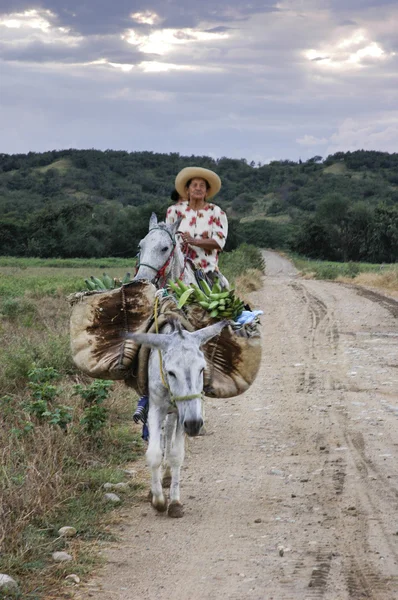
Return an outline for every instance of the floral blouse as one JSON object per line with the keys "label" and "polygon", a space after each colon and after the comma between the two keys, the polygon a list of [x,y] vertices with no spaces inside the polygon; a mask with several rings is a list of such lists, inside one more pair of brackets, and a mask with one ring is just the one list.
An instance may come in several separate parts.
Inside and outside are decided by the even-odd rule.
{"label": "floral blouse", "polygon": [[[224,247],[228,232],[228,223],[226,214],[216,205],[208,202],[204,208],[196,211],[189,207],[188,201],[183,201],[169,207],[166,216],[166,223],[171,224],[175,222],[181,215],[183,218],[179,227],[179,232],[188,233],[194,238],[213,239],[217,242],[221,250]],[[192,261],[197,268],[201,268],[206,272],[218,270],[218,260],[219,250],[213,249],[206,249],[195,246],[191,246],[186,244],[183,250]]]}

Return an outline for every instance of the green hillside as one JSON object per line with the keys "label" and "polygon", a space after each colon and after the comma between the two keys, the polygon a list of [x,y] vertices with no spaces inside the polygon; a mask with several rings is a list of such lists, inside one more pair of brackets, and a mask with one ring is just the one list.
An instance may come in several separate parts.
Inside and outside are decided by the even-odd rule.
{"label": "green hillside", "polygon": [[262,165],[226,158],[215,160],[209,157],[185,156],[147,152],[80,150],[68,150],[14,155],[0,154],[0,254],[14,256],[67,257],[134,256],[140,238],[146,233],[149,215],[154,209],[160,217],[165,213],[175,176],[180,169],[191,164],[213,169],[221,176],[223,186],[216,200],[228,213],[230,222],[229,249],[247,240],[271,247],[286,246],[314,257],[336,259],[383,261],[390,262],[397,260],[398,155],[371,151],[362,151],[334,154],[325,160],[315,157],[305,162],[277,161]]}

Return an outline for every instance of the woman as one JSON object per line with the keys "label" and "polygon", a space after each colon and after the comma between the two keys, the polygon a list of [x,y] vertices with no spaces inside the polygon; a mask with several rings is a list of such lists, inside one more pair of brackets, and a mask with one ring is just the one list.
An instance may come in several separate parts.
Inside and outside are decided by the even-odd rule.
{"label": "woman", "polygon": [[[175,181],[175,188],[170,197],[175,203],[167,210],[166,223],[173,224],[179,217],[183,217],[179,229],[185,254],[191,259],[196,269],[202,270],[211,282],[218,280],[222,288],[229,288],[228,280],[220,273],[218,266],[218,256],[224,247],[228,232],[228,223],[226,215],[217,205],[207,202],[221,189],[221,181],[217,174],[210,170],[198,167],[186,167],[178,174]],[[142,438],[146,441],[150,438],[147,426],[148,396],[142,396],[139,401],[133,419],[137,424],[140,420],[143,424]]]}
{"label": "woman", "polygon": [[228,223],[226,214],[215,204],[208,202],[221,189],[221,181],[218,175],[209,169],[197,167],[188,167],[179,172],[175,181],[175,187],[179,195],[186,200],[173,205],[167,210],[166,223],[172,224],[181,216],[182,220],[179,229],[184,251],[197,269],[202,269],[211,280],[220,275],[218,264],[219,254],[224,247],[228,232]]}

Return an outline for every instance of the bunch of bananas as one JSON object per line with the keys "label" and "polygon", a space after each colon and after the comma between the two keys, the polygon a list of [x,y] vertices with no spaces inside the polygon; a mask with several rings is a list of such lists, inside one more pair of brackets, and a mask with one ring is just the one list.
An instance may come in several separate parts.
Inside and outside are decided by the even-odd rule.
{"label": "bunch of bananas", "polygon": [[230,290],[222,291],[217,281],[211,289],[206,282],[201,280],[201,288],[194,284],[186,285],[180,279],[173,283],[171,280],[167,283],[178,300],[178,308],[182,308],[187,303],[196,303],[209,312],[211,317],[216,318],[225,318],[234,320],[241,314],[244,309],[245,305],[243,301],[235,296],[234,290]]}
{"label": "bunch of bananas", "polygon": [[97,277],[91,276],[90,279],[86,278],[85,281],[88,290],[93,291],[100,291],[111,290],[117,288],[126,283],[130,282],[130,273],[126,273],[123,279],[112,278],[104,272],[101,280]]}

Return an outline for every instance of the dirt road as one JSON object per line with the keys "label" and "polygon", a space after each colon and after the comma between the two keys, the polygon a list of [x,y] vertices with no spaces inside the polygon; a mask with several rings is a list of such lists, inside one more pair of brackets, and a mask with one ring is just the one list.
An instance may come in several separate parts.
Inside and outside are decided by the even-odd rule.
{"label": "dirt road", "polygon": [[273,253],[265,252],[267,271],[262,291],[252,295],[255,306],[262,309],[263,351],[261,370],[254,385],[245,395],[232,400],[207,400],[207,435],[188,441],[182,483],[182,498],[187,512],[182,520],[156,515],[144,500],[131,509],[119,541],[107,551],[108,564],[80,597],[113,600],[239,600],[339,600],[354,599],[393,600],[398,598],[398,303],[339,284],[299,279],[290,263]]}

